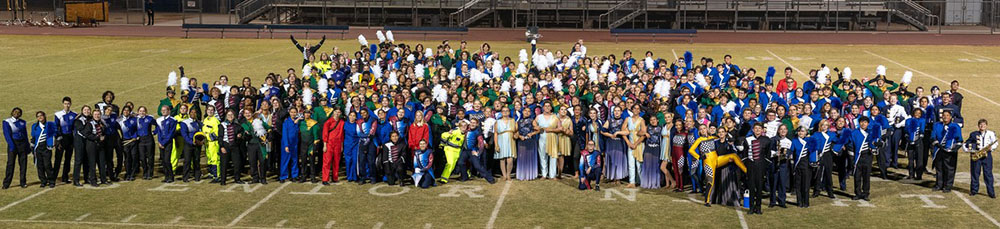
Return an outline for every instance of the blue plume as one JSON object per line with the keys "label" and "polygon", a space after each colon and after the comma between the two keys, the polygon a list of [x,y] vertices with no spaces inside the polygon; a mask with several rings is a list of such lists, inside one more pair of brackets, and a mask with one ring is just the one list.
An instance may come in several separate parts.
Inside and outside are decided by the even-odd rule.
{"label": "blue plume", "polygon": [[772,80],[774,76],[776,71],[774,67],[773,66],[769,66],[769,67],[766,74],[765,83],[769,85],[772,84]]}
{"label": "blue plume", "polygon": [[378,49],[377,45],[373,44],[371,44],[370,47],[370,51],[371,57],[370,55],[370,60],[375,60],[377,56]]}
{"label": "blue plume", "polygon": [[686,64],[686,68],[689,69],[693,68],[692,67],[693,56],[691,52],[686,50],[683,56]]}

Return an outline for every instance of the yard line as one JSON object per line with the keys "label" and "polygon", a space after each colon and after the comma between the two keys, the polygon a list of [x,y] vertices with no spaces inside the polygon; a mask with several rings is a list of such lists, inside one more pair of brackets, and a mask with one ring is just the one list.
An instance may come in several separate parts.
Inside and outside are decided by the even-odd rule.
{"label": "yard line", "polygon": [[137,217],[137,214],[132,214],[134,215],[131,215],[121,220],[120,222],[124,223],[128,223],[129,222],[136,217]]}
{"label": "yard line", "polygon": [[335,220],[332,220],[330,221],[326,224],[324,228],[327,229],[329,229],[333,227],[336,222]]}
{"label": "yard line", "polygon": [[426,229],[430,229],[432,228],[432,224],[430,223],[425,223],[424,227],[422,228]]}
{"label": "yard line", "polygon": [[736,209],[737,214],[740,221],[741,227],[743,229],[748,229],[748,225],[746,221],[743,212],[738,209]]}
{"label": "yard line", "polygon": [[85,214],[80,216],[75,219],[75,221],[81,221],[85,219],[91,215],[91,213],[87,213]]}
{"label": "yard line", "polygon": [[178,223],[183,219],[185,218],[182,216],[177,216],[177,217],[173,219],[173,220],[168,223],[169,224],[176,224]]}
{"label": "yard line", "polygon": [[[907,66],[895,61],[882,56],[876,54],[866,50],[863,50],[864,52],[892,63],[900,66],[909,70],[931,78],[936,80],[942,83],[948,84],[951,82],[943,80],[937,77]],[[989,102],[997,106],[1000,106],[1000,103],[999,103],[980,94],[963,87],[964,88],[959,88],[962,90],[976,96]]]}
{"label": "yard line", "polygon": [[373,229],[380,229],[384,226],[384,222],[377,222],[373,227]]}
{"label": "yard line", "polygon": [[[140,57],[121,60],[107,64],[88,67],[86,68],[81,68],[54,74],[45,75],[45,76],[17,82],[12,83],[4,86],[10,87],[16,85],[29,82],[38,82],[41,80],[59,76],[67,75],[67,74],[79,72],[98,68],[102,68],[116,65],[131,61],[140,60],[148,58],[155,57],[167,54],[171,54],[171,52],[164,52],[162,53],[153,54]],[[207,46],[206,44],[202,46]]]}
{"label": "yard line", "polygon": [[[92,221],[69,221],[47,220],[28,220],[6,219],[0,219],[0,222],[26,223],[49,224],[59,224],[82,225],[94,225],[117,226],[149,227],[166,227],[175,228],[179,227],[184,228],[230,228],[253,229],[272,229],[274,228],[262,227],[232,226],[222,226],[200,225],[189,225],[177,224],[173,225],[169,224],[157,224],[135,223],[98,222]],[[287,227],[282,229],[288,229]]]}
{"label": "yard line", "polygon": [[288,220],[286,219],[284,219],[280,221],[275,224],[275,227],[283,227],[286,222],[287,224]]}
{"label": "yard line", "polygon": [[51,56],[61,56],[70,53],[84,50],[96,48],[109,46],[114,45],[118,45],[127,41],[121,41],[117,42],[100,45],[73,49],[57,53],[52,52],[34,56],[30,57],[16,59],[9,62],[7,63],[12,63],[44,57]]}
{"label": "yard line", "polygon": [[775,54],[775,53],[768,49],[766,51],[779,60],[790,67],[797,72],[802,75],[808,77],[808,75],[803,72],[796,67],[789,63],[779,56]]}
{"label": "yard line", "polygon": [[491,229],[494,228],[494,224],[497,218],[502,205],[506,195],[508,194],[510,186],[511,186],[512,182],[510,181],[506,181],[503,189],[498,199],[494,209],[492,212],[491,216],[486,226],[487,229]]}
{"label": "yard line", "polygon": [[974,56],[981,58],[982,58],[996,62],[1000,62],[1000,60],[995,59],[990,57],[985,56],[972,53],[971,52],[963,51],[963,53]]}
{"label": "yard line", "polygon": [[280,191],[290,184],[292,182],[287,183],[283,184],[273,191],[263,199],[262,199],[248,209],[246,210],[227,225],[227,227],[231,227],[236,225],[238,223],[245,217],[253,211],[271,198]]}
{"label": "yard line", "polygon": [[1000,222],[999,222],[994,218],[982,210],[968,199],[962,194],[959,192],[954,192],[956,196],[957,196],[961,199],[969,206],[974,210],[978,212],[981,215],[988,220],[993,224],[999,228],[1000,228]]}
{"label": "yard line", "polygon": [[52,189],[45,189],[43,190],[35,193],[25,198],[11,203],[1,208],[0,207],[0,212],[1,212],[12,207],[17,205],[21,203],[34,198],[49,191],[54,190]]}
{"label": "yard line", "polygon": [[672,52],[674,57],[674,61],[678,60],[679,58],[679,57],[676,52],[675,49],[671,49]]}
{"label": "yard line", "polygon": [[28,220],[33,220],[45,215],[47,213],[42,212],[28,218]]}

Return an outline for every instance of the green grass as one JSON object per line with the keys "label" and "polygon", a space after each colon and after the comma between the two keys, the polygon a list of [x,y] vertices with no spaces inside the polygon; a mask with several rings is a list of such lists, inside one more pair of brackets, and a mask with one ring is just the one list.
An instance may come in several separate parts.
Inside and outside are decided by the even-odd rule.
{"label": "green grass", "polygon": [[[335,228],[365,228],[380,225],[385,228],[422,228],[429,224],[434,228],[480,228],[487,225],[505,187],[503,182],[493,185],[480,181],[449,184],[425,190],[409,187],[405,193],[394,196],[377,196],[370,193],[372,185],[341,184],[322,187],[319,191],[331,194],[301,195],[293,192],[308,192],[317,186],[310,184],[268,184],[248,193],[237,187],[234,192],[220,192],[228,188],[213,184],[187,184],[184,192],[154,191],[163,185],[156,180],[118,183],[114,188],[100,190],[63,185],[39,195],[33,163],[29,163],[28,179],[32,186],[0,191],[0,212],[0,228],[90,228],[163,227],[182,216],[174,227],[225,227],[253,206],[258,206],[234,225],[245,227],[278,227],[311,228],[322,228],[332,221]],[[0,36],[0,92],[0,112],[19,105],[28,115],[40,109],[50,113],[60,108],[59,101],[63,96],[73,96],[76,110],[81,104],[95,104],[104,90],[116,91],[118,105],[130,100],[139,105],[151,106],[161,99],[167,73],[183,64],[190,75],[208,83],[224,73],[235,83],[243,77],[251,77],[258,86],[267,72],[281,72],[300,63],[299,54],[287,40],[136,38],[33,36]],[[887,66],[890,79],[898,79],[906,69],[877,56],[887,58],[926,74],[914,72],[914,84],[919,86],[946,85],[926,75],[947,81],[960,80],[964,88],[995,101],[1000,99],[995,82],[1000,79],[1000,47],[958,46],[792,45],[661,44],[647,43],[587,43],[590,55],[617,54],[628,48],[638,54],[650,49],[660,57],[671,58],[690,49],[696,57],[707,56],[720,60],[724,54],[732,54],[737,64],[762,70],[772,65],[780,69],[790,64],[804,72],[825,63],[832,66],[850,66],[857,78],[870,75],[878,64]],[[493,225],[499,228],[630,228],[634,227],[651,228],[736,228],[741,226],[740,216],[734,208],[719,206],[707,208],[688,200],[688,194],[659,190],[639,190],[633,202],[612,194],[613,200],[603,200],[607,192],[575,191],[575,180],[511,182]],[[750,228],[791,227],[824,228],[988,228],[997,226],[973,209],[954,193],[932,193],[926,184],[911,184],[898,181],[872,181],[872,207],[834,206],[832,200],[821,198],[812,199],[812,208],[764,209],[765,215],[743,216]],[[969,124],[982,117],[1000,123],[997,105],[969,92],[963,92],[966,98],[963,114]],[[967,198],[990,217],[1000,217],[1000,202],[981,195]],[[516,59],[517,49],[528,48],[524,43],[490,42],[496,52]],[[909,194],[941,195],[930,199],[946,208],[924,208],[920,199],[900,197]],[[474,192],[482,197],[443,197],[453,188],[482,188]],[[336,46],[346,49],[358,46],[355,40],[328,40],[323,49],[329,51]],[[958,172],[968,172],[967,154],[960,156]],[[569,43],[543,43],[539,46],[567,50]],[[958,193],[967,193],[969,185],[960,178],[956,185]],[[404,191],[398,187],[379,187],[377,191],[385,193]],[[628,193],[622,186],[607,184],[602,188]],[[78,222],[77,217],[90,213]],[[121,221],[134,215],[126,224]],[[481,43],[470,41],[470,47]]]}

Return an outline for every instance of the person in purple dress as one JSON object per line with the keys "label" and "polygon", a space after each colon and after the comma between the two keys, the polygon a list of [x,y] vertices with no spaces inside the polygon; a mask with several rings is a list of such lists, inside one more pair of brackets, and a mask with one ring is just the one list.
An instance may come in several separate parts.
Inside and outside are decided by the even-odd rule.
{"label": "person in purple dress", "polygon": [[604,166],[604,170],[606,178],[609,182],[619,183],[621,179],[625,178],[627,174],[626,145],[623,137],[629,135],[627,131],[621,130],[625,120],[622,117],[622,107],[615,107],[611,119],[606,122],[603,127],[602,134],[605,138],[605,154],[606,158]]}
{"label": "person in purple dress", "polygon": [[535,129],[533,123],[533,113],[529,107],[524,107],[521,112],[516,118],[517,122],[518,131],[515,137],[517,141],[517,153],[516,178],[519,180],[533,180],[537,178],[539,174],[538,169],[539,164],[537,151],[539,146],[538,143],[538,133]]}

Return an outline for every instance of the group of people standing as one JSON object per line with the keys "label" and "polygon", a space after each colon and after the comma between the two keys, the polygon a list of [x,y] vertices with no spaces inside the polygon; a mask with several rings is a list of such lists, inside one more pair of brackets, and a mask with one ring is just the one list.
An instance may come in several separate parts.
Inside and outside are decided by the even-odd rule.
{"label": "group of people standing", "polygon": [[740,68],[727,54],[720,64],[707,56],[696,60],[690,52],[673,60],[657,58],[651,51],[638,61],[627,49],[621,57],[589,55],[581,39],[565,52],[539,48],[532,40],[530,51],[522,49],[516,59],[493,52],[487,42],[474,51],[464,40],[453,49],[449,40],[431,47],[395,43],[391,33],[378,32],[379,42],[373,45],[360,35],[361,47],[351,53],[335,48],[329,53],[320,51],[325,39],[314,46],[291,39],[302,56],[303,69],[268,74],[258,87],[249,76],[232,86],[225,75],[207,85],[183,74],[170,73],[164,99],[151,110],[128,102],[119,108],[111,91],[105,92],[101,103],[74,109],[68,96],[50,122],[45,112],[38,111],[29,137],[21,109],[15,108],[3,125],[9,153],[4,189],[11,183],[15,161],[21,166],[21,187],[25,186],[26,154],[34,152],[42,186],[54,187],[61,170],[62,182],[68,183],[72,163],[74,185],[100,185],[118,181],[123,170],[125,180],[152,179],[157,168],[165,182],[211,179],[213,183],[265,183],[269,180],[322,183],[340,182],[410,184],[425,188],[454,181],[481,178],[490,183],[500,180],[579,179],[579,190],[598,189],[608,183],[651,189],[665,188],[703,194],[706,204],[742,205],[744,192],[750,195],[749,213],[761,213],[762,198],[770,197],[770,206],[786,207],[786,192],[797,196],[799,207],[809,207],[809,197],[834,196],[834,188],[846,189],[848,179],[854,178],[854,199],[869,199],[872,170],[884,179],[894,179],[888,168],[907,168],[907,179],[921,180],[931,165],[937,180],[935,190],[951,191],[959,152],[972,152],[972,194],[978,193],[979,175],[985,176],[987,194],[995,199],[991,162],[997,139],[985,120],[976,121],[976,130],[963,140],[962,95],[955,80],[947,91],[908,87],[913,75],[906,71],[899,83],[889,80],[884,66],[856,80],[849,68],[818,67],[800,84],[787,67],[780,77],[772,66],[761,77],[754,68]]}

